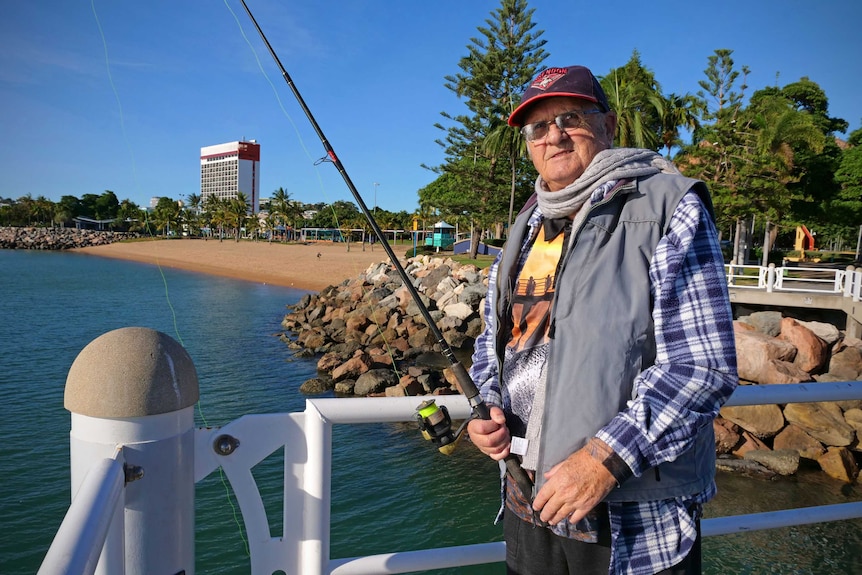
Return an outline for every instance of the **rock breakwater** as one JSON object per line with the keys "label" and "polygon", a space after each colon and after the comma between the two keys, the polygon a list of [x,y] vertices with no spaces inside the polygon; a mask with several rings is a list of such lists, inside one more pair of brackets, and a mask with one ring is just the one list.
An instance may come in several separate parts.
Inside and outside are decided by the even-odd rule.
{"label": "rock breakwater", "polygon": [[62,250],[109,244],[117,241],[140,236],[140,233],[133,233],[109,231],[83,230],[71,228],[15,227],[1,227],[0,232],[0,249],[51,250]]}
{"label": "rock breakwater", "polygon": [[[372,265],[359,276],[305,297],[285,317],[282,324],[295,337],[283,336],[288,345],[307,355],[322,354],[317,365],[320,376],[304,383],[301,391],[311,394],[333,390],[338,394],[397,396],[459,393],[455,380],[436,340],[400,277],[388,262]],[[468,357],[482,328],[482,321],[479,313],[487,288],[487,274],[472,265],[462,265],[450,259],[421,256],[406,261],[405,269],[445,340],[454,351]]]}
{"label": "rock breakwater", "polygon": [[[380,396],[405,396],[460,393],[458,388],[424,320],[401,280],[389,263],[374,264],[357,277],[304,297],[281,322],[288,333],[281,337],[301,355],[319,355],[318,376],[303,383],[302,393],[316,394],[334,390],[339,395]],[[793,474],[802,466],[818,466],[829,475],[847,483],[857,481],[862,454],[862,400],[824,403],[724,407],[714,423],[719,468],[767,478]],[[772,311],[754,313],[734,321],[740,385],[858,380],[862,374],[862,340],[848,337],[832,324],[799,321]],[[408,260],[405,269],[449,345],[467,359],[483,327],[480,313],[487,288],[487,272],[446,259],[424,256]]]}
{"label": "rock breakwater", "polygon": [[[724,407],[714,424],[719,467],[763,476],[792,475],[802,465],[818,466],[829,475],[849,484],[857,480],[862,459],[862,401],[829,402]],[[832,324],[799,321],[776,311],[766,311],[739,318],[734,324],[740,385],[764,385],[782,383],[825,382],[858,380],[862,374],[862,340],[846,336]]]}

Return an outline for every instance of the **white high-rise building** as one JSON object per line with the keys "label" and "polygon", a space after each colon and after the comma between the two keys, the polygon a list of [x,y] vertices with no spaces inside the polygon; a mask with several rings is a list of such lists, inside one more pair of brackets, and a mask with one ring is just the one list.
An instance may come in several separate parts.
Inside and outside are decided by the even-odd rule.
{"label": "white high-rise building", "polygon": [[238,192],[243,192],[249,201],[251,214],[259,212],[260,186],[260,145],[254,140],[225,143],[201,148],[201,201],[204,206],[209,197],[213,196],[223,199],[236,199]]}

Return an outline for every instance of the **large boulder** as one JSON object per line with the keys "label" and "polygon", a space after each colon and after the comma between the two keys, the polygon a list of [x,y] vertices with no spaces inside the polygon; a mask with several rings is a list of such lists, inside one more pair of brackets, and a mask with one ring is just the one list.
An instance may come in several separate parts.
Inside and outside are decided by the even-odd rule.
{"label": "large boulder", "polygon": [[828,348],[825,342],[816,335],[809,329],[791,318],[782,318],[781,323],[781,329],[780,338],[791,343],[798,350],[793,363],[802,370],[811,374],[820,372],[826,364],[828,357]]}
{"label": "large boulder", "polygon": [[760,333],[771,337],[778,336],[781,331],[781,326],[782,316],[781,312],[773,311],[764,311],[762,312],[755,312],[747,316],[740,317],[738,321],[745,323],[753,327]]}
{"label": "large boulder", "polygon": [[856,432],[845,420],[839,406],[830,402],[823,402],[819,403],[788,403],[784,410],[784,415],[787,420],[802,429],[814,438],[828,446],[849,446],[856,440]]}
{"label": "large boulder", "polygon": [[739,377],[745,380],[760,383],[777,383],[768,379],[775,376],[776,368],[772,365],[772,361],[792,362],[796,355],[796,348],[789,342],[766,335],[755,330],[746,324],[736,321],[734,323],[735,341]]}
{"label": "large boulder", "polygon": [[761,439],[773,437],[785,427],[785,420],[781,410],[777,405],[770,404],[768,405],[734,406],[726,406],[721,408],[721,416]]}
{"label": "large boulder", "polygon": [[859,472],[858,466],[852,453],[847,449],[843,447],[830,447],[825,454],[821,456],[818,460],[822,470],[830,476],[846,483],[853,483],[858,476]]}
{"label": "large boulder", "polygon": [[355,395],[362,396],[366,396],[385,392],[386,388],[393,386],[398,384],[398,377],[392,370],[382,369],[373,369],[362,374],[356,381],[353,391]]}
{"label": "large boulder", "polygon": [[781,475],[793,475],[798,470],[800,456],[798,452],[792,449],[785,449],[781,450],[753,450],[746,453],[744,457],[747,460],[752,460]]}
{"label": "large boulder", "polygon": [[816,461],[826,450],[822,444],[801,428],[793,424],[788,424],[773,440],[773,448],[776,450],[793,449],[803,458]]}

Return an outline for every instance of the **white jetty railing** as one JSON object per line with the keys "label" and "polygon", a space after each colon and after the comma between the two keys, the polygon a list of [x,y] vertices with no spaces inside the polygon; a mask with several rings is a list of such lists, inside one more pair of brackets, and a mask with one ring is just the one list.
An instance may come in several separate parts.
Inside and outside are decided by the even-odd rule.
{"label": "white jetty railing", "polygon": [[[229,480],[240,507],[247,532],[252,574],[354,575],[399,573],[505,561],[505,543],[498,542],[338,559],[330,559],[330,486],[333,424],[412,421],[420,398],[309,399],[303,413],[246,415],[220,428],[194,429],[192,409],[198,398],[198,384],[193,364],[184,349],[167,335],[143,328],[125,328],[102,335],[82,350],[68,374],[65,405],[72,413],[71,449],[73,502],[40,568],[39,574],[194,574],[194,484],[221,467]],[[703,536],[862,517],[861,502],[703,520]],[[739,387],[727,405],[746,405],[862,399],[862,381]],[[284,449],[283,534],[277,537],[271,535],[261,495],[251,469],[278,449]],[[463,396],[436,396],[455,420],[469,417],[469,406]]]}
{"label": "white jetty railing", "polygon": [[725,264],[725,270],[728,286],[739,289],[763,290],[767,292],[775,291],[841,295],[859,301],[862,290],[862,269],[856,270],[854,266],[848,266],[845,270],[813,267],[776,267],[774,263],[767,266]]}

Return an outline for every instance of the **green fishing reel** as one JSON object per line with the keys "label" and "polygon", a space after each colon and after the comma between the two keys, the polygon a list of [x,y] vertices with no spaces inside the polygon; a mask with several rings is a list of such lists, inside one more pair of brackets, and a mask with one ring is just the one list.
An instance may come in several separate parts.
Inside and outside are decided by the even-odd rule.
{"label": "green fishing reel", "polygon": [[466,425],[466,421],[454,432],[452,428],[452,420],[446,406],[438,406],[433,398],[421,403],[418,407],[415,415],[421,432],[424,438],[433,442],[441,453],[448,455],[453,453],[462,436]]}

